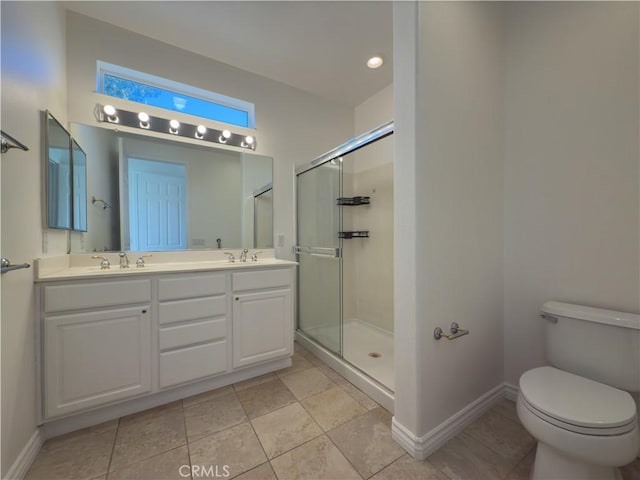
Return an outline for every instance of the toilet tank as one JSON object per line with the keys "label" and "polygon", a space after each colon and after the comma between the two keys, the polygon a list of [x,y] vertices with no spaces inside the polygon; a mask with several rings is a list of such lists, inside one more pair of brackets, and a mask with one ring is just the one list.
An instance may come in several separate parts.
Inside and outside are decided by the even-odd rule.
{"label": "toilet tank", "polygon": [[544,304],[541,310],[545,325],[546,358],[551,366],[628,391],[635,392],[640,391],[640,315],[551,301]]}

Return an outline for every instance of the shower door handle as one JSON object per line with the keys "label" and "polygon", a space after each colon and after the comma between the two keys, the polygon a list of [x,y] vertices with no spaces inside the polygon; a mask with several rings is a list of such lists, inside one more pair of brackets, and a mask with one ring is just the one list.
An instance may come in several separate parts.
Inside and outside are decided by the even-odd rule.
{"label": "shower door handle", "polygon": [[298,255],[302,254],[325,257],[340,258],[342,253],[341,248],[337,247],[316,247],[294,246],[293,249],[293,253]]}

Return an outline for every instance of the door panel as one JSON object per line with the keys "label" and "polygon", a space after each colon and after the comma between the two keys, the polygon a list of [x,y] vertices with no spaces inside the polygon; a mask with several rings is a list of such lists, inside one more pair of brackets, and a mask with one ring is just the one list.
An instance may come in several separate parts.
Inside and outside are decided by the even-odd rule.
{"label": "door panel", "polygon": [[186,248],[186,169],[184,165],[130,158],[128,162],[129,166],[131,249],[141,251],[181,250]]}
{"label": "door panel", "polygon": [[298,328],[307,335],[314,339],[338,355],[342,353],[341,260],[341,241],[338,236],[341,222],[341,212],[336,202],[341,195],[341,162],[329,162],[301,174],[297,178],[298,244],[296,248],[299,263],[298,278]]}

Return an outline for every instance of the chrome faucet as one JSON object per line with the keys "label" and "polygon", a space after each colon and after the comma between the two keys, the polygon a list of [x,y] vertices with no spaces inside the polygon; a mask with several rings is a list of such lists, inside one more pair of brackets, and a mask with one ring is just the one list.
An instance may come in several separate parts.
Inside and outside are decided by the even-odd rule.
{"label": "chrome faucet", "polygon": [[123,251],[119,253],[120,261],[120,268],[129,268],[130,264],[128,257],[126,253],[126,252]]}
{"label": "chrome faucet", "polygon": [[248,249],[247,250],[246,248],[242,250],[239,257],[239,261],[241,262],[245,262],[247,261],[247,257]]}
{"label": "chrome faucet", "polygon": [[105,257],[97,255],[94,255],[90,258],[95,259],[101,259],[100,266],[101,270],[105,270],[110,269],[110,264],[109,260]]}

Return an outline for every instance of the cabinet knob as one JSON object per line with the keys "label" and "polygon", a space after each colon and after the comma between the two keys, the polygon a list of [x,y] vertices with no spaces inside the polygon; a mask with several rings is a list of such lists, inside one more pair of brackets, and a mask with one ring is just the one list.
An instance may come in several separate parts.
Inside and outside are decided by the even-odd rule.
{"label": "cabinet knob", "polygon": [[235,297],[235,300],[238,301],[239,299],[239,297]]}
{"label": "cabinet knob", "polygon": [[141,313],[146,314],[147,312],[147,310],[145,309],[141,311],[143,312]]}

